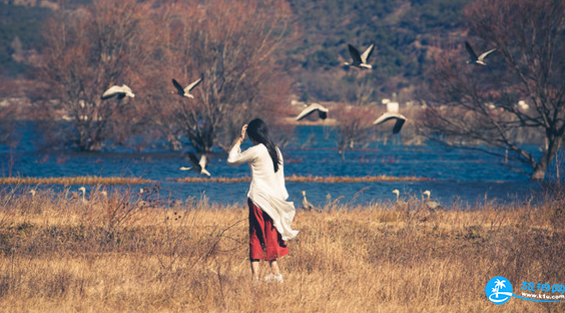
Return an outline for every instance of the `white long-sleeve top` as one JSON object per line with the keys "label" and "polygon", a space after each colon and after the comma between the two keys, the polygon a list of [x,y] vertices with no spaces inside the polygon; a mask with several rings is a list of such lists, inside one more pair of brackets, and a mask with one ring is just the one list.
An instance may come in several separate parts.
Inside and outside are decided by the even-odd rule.
{"label": "white long-sleeve top", "polygon": [[275,173],[273,162],[265,145],[258,144],[241,153],[240,144],[236,143],[230,151],[227,163],[233,166],[238,166],[247,162],[251,169],[251,182],[248,194],[247,196],[259,207],[270,216],[276,229],[280,233],[283,240],[289,240],[294,238],[299,232],[291,229],[291,224],[295,214],[295,208],[293,202],[286,201],[289,195],[285,187],[284,174],[284,165],[282,155],[277,147],[277,151],[280,161],[278,171]]}

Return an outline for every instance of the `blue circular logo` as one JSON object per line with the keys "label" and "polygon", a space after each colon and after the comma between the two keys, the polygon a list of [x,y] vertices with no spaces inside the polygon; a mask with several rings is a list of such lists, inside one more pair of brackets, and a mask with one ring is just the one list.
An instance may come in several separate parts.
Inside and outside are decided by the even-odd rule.
{"label": "blue circular logo", "polygon": [[512,296],[513,289],[511,284],[508,279],[498,276],[491,279],[487,284],[485,290],[486,295],[489,300],[494,303],[498,305],[502,304],[508,301]]}

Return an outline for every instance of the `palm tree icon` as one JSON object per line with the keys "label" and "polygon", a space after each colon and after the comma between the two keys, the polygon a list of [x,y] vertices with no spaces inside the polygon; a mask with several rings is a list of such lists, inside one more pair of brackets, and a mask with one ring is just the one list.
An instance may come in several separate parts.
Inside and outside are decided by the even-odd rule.
{"label": "palm tree icon", "polygon": [[494,292],[497,299],[498,297],[500,288],[502,288],[506,287],[504,283],[507,280],[502,280],[496,279],[495,283],[495,287],[492,290],[493,294]]}

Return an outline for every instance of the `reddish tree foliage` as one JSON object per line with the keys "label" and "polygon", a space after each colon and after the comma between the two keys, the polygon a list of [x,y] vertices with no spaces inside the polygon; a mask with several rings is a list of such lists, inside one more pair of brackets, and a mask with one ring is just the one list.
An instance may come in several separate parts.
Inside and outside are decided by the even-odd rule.
{"label": "reddish tree foliage", "polygon": [[243,124],[256,117],[261,117],[271,125],[280,124],[281,116],[288,115],[285,104],[290,87],[290,81],[282,72],[276,62],[276,56],[288,36],[289,8],[287,2],[274,0],[254,1],[215,0],[200,4],[191,1],[187,2],[167,4],[163,9],[161,19],[164,23],[161,28],[165,30],[162,45],[165,49],[160,64],[165,70],[161,72],[168,81],[173,77],[185,85],[202,76],[203,80],[193,92],[195,99],[176,97],[169,100],[162,114],[154,115],[154,122],[170,141],[178,142],[182,135],[187,138],[195,149],[201,152],[209,152],[215,144],[226,150],[238,134]]}
{"label": "reddish tree foliage", "polygon": [[[140,39],[152,28],[147,25],[150,21],[145,18],[151,6],[150,2],[138,3],[134,0],[117,1],[105,0],[98,0],[85,8],[74,11],[60,11],[58,16],[47,23],[44,34],[46,44],[43,50],[43,63],[37,72],[38,80],[45,84],[39,90],[40,100],[38,109],[43,111],[45,126],[51,136],[63,145],[72,147],[81,151],[93,151],[102,149],[109,138],[120,142],[119,134],[124,133],[133,112],[132,101],[126,98],[121,101],[115,99],[101,100],[102,93],[111,86],[126,84],[133,88],[135,94],[139,89],[135,88],[139,80],[136,73],[142,72],[151,47]],[[62,118],[69,123],[59,123]]]}
{"label": "reddish tree foliage", "polygon": [[[466,52],[462,49],[445,53],[437,56],[435,67],[432,71],[427,102],[432,105],[427,109],[423,119],[423,126],[432,134],[441,134],[435,138],[456,146],[468,146],[472,144],[483,144],[513,151],[515,157],[532,168],[531,179],[543,180],[547,167],[561,146],[565,136],[565,55],[565,0],[477,0],[465,9],[465,13],[473,34],[477,36],[469,40],[475,44],[478,53],[493,48],[498,49],[486,59],[486,67],[465,64]],[[520,145],[520,135],[526,128],[538,133],[545,143],[542,158],[536,159]],[[529,107],[517,105],[520,100],[526,101]]]}
{"label": "reddish tree foliage", "polygon": [[[53,137],[64,144],[82,151],[100,150],[109,142],[124,144],[136,133],[166,139],[172,149],[179,150],[186,139],[199,152],[209,152],[215,144],[226,150],[244,123],[256,117],[261,117],[274,126],[280,121],[280,116],[289,114],[284,106],[291,82],[280,70],[275,60],[289,33],[287,26],[290,19],[288,2],[278,0],[251,1],[247,0],[182,1],[125,1],[95,0],[91,5],[76,11],[63,11],[47,25],[45,34],[47,44],[43,51],[44,64],[38,71],[38,77],[45,85],[38,92],[42,99],[39,107]],[[170,82],[173,77],[186,86],[200,76],[205,78],[193,92],[195,99],[182,98],[170,93],[174,88]],[[100,96],[109,86],[127,84],[135,94],[135,98],[101,100]],[[69,123],[59,123],[63,117]]]}

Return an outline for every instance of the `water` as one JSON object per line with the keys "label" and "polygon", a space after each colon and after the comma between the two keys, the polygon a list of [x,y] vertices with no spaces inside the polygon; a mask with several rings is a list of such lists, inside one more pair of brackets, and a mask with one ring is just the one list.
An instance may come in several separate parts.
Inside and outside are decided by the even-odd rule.
{"label": "water", "polygon": [[[302,199],[300,192],[305,189],[310,202],[316,205],[325,204],[328,194],[334,199],[341,197],[340,203],[364,204],[371,202],[391,200],[396,196],[390,192],[396,188],[405,194],[421,195],[424,190],[431,190],[433,198],[448,206],[455,200],[472,203],[486,199],[497,199],[503,201],[523,200],[540,195],[541,189],[538,184],[529,182],[529,176],[519,172],[529,170],[520,163],[507,162],[502,158],[474,151],[449,149],[438,144],[430,144],[423,146],[404,146],[399,144],[400,138],[389,144],[375,143],[363,149],[346,152],[345,162],[336,149],[335,136],[329,128],[314,126],[298,126],[296,130],[296,140],[282,150],[285,158],[285,176],[297,175],[328,176],[353,176],[357,177],[379,175],[424,177],[432,180],[420,182],[336,183],[308,183],[286,182],[290,197],[299,206]],[[20,141],[16,147],[0,146],[0,176],[45,177],[98,176],[141,177],[157,181],[161,187],[161,195],[180,200],[204,194],[213,202],[229,204],[244,203],[249,183],[178,183],[174,179],[198,175],[190,171],[179,171],[179,166],[190,166],[188,160],[180,153],[161,151],[138,153],[129,152],[111,153],[46,153],[38,151],[32,143],[37,134],[31,125],[20,128]],[[226,164],[227,153],[218,153],[210,156],[209,170],[213,176],[232,177],[250,176],[248,165],[233,167]],[[537,147],[528,147],[535,153]],[[74,186],[70,189],[77,189],[81,186]],[[250,146],[248,141],[243,148]],[[86,186],[89,191],[93,186]]]}

